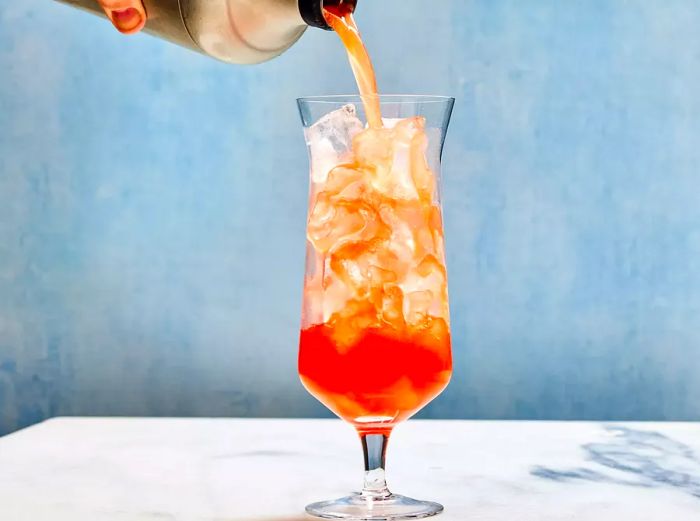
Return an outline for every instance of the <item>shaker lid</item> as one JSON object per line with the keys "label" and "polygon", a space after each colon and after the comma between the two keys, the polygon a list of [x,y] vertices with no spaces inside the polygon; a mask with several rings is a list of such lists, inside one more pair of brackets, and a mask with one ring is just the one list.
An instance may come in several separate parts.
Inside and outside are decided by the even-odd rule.
{"label": "shaker lid", "polygon": [[323,13],[323,6],[333,6],[345,11],[354,12],[358,0],[299,0],[299,11],[304,21],[310,26],[321,28],[327,30],[332,30],[325,20]]}

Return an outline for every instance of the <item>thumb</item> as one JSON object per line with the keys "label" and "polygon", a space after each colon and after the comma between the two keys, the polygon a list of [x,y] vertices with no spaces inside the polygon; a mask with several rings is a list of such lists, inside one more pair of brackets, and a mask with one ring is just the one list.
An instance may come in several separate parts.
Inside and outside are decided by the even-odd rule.
{"label": "thumb", "polygon": [[117,30],[124,34],[131,34],[139,32],[145,24],[147,17],[144,5],[141,0],[98,0],[106,14]]}

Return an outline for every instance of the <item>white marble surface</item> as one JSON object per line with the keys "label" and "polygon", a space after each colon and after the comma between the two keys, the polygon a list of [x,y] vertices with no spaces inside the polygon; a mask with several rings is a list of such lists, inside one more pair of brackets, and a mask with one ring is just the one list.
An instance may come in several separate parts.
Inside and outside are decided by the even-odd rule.
{"label": "white marble surface", "polygon": [[[304,504],[341,495],[360,486],[362,457],[359,443],[350,427],[334,420],[131,419],[57,418],[0,439],[0,521],[302,521]],[[508,521],[688,521],[700,519],[700,423],[615,423],[413,421],[398,428],[390,442],[388,462],[389,483],[393,491],[442,502],[446,510],[436,521],[471,520]]]}

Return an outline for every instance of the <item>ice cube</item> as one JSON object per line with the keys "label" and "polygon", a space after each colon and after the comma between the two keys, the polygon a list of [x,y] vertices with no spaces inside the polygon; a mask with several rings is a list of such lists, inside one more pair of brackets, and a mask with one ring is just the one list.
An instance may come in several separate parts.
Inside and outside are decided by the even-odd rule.
{"label": "ice cube", "polygon": [[366,299],[358,300],[352,299],[347,301],[343,309],[332,315],[328,322],[333,328],[332,337],[336,347],[340,353],[356,344],[365,334],[366,330],[375,327],[379,324],[378,314],[376,308]]}
{"label": "ice cube", "polygon": [[400,273],[396,272],[401,269],[398,257],[392,252],[385,248],[382,243],[377,244],[373,241],[350,243],[335,251],[330,256],[330,265],[332,272],[338,276],[355,294],[362,297],[368,295],[375,288],[380,288],[386,284],[395,283],[399,280]]}
{"label": "ice cube", "polygon": [[417,291],[406,294],[403,306],[403,313],[407,322],[412,325],[418,324],[427,318],[434,299],[432,292],[428,290],[421,291]]}
{"label": "ice cube", "polygon": [[[321,297],[322,307],[322,314],[323,322],[326,323],[330,321],[332,316],[342,312],[346,307],[346,303],[353,298],[353,293],[329,268],[325,269],[327,274],[324,278],[323,285],[323,293]],[[330,264],[327,259],[327,264]]]}
{"label": "ice cube", "polygon": [[367,226],[367,220],[372,218],[366,213],[352,204],[335,204],[325,192],[320,194],[310,213],[307,228],[307,238],[313,245],[316,251],[322,253],[328,252],[331,248],[336,247],[349,240],[357,233]]}
{"label": "ice cube", "polygon": [[410,144],[397,139],[394,143],[392,168],[389,177],[391,181],[389,193],[395,198],[410,200],[418,199],[418,193],[411,174],[411,151]]}
{"label": "ice cube", "polygon": [[431,202],[436,194],[436,181],[434,171],[430,168],[426,153],[428,149],[428,139],[426,134],[419,134],[412,138],[410,147],[411,163],[411,175],[416,188],[419,195],[424,201]]}
{"label": "ice cube", "polygon": [[367,242],[371,241],[376,242],[388,239],[391,233],[387,225],[379,218],[374,208],[362,200],[348,200],[332,197],[322,191],[312,208],[307,225],[307,237],[318,252],[336,251],[351,242],[362,241]]}
{"label": "ice cube", "polygon": [[382,303],[381,315],[383,321],[397,329],[401,329],[405,325],[403,312],[404,304],[404,295],[399,287],[391,285],[384,286],[382,293]]}
{"label": "ice cube", "polygon": [[438,253],[433,232],[434,225],[433,211],[435,207],[429,207],[424,204],[415,204],[415,202],[397,202],[394,206],[396,218],[404,223],[403,226],[411,230],[413,238],[413,248],[414,256],[411,263],[420,262],[427,254],[434,254]]}
{"label": "ice cube", "polygon": [[[393,156],[393,131],[383,128],[369,128],[358,134],[353,140],[352,144],[355,157],[358,163],[372,167],[375,172],[373,184],[390,182],[389,173],[392,164]],[[384,189],[374,187],[385,193],[391,186]]]}
{"label": "ice cube", "polygon": [[418,194],[412,175],[412,165],[413,155],[412,140],[414,136],[421,133],[424,123],[424,118],[414,117],[413,118],[395,119],[390,120],[391,127],[378,129],[370,128],[357,135],[353,141],[353,150],[358,163],[372,166],[373,172],[371,179],[372,187],[383,195],[391,198],[412,200],[418,198]]}
{"label": "ice cube", "polygon": [[366,174],[362,169],[354,168],[349,165],[340,165],[331,169],[327,176],[327,178],[323,188],[326,193],[333,195],[341,195],[340,199],[360,199],[362,194],[359,188],[366,184]]}
{"label": "ice cube", "polygon": [[317,183],[323,183],[332,168],[346,161],[349,157],[351,149],[352,138],[364,128],[357,115],[355,105],[348,104],[321,117],[316,123],[305,129],[305,136],[310,155],[312,182]]}
{"label": "ice cube", "polygon": [[397,211],[397,205],[384,204],[380,208],[380,214],[382,221],[386,223],[391,232],[390,241],[386,248],[393,253],[403,267],[399,276],[402,277],[409,266],[413,263],[416,244],[415,243],[413,230],[410,223]]}
{"label": "ice cube", "polygon": [[[415,267],[411,269],[400,285],[406,296],[416,293],[423,292],[430,292],[432,300],[428,308],[428,313],[433,316],[447,318],[447,284],[445,268],[443,262],[433,255],[426,255],[424,259]],[[405,313],[411,310],[405,309]],[[407,316],[407,319],[414,318]]]}
{"label": "ice cube", "polygon": [[422,136],[425,123],[425,119],[421,117],[412,117],[400,120],[395,125],[393,130],[394,136],[394,153],[393,164],[391,174],[395,184],[394,189],[395,197],[399,198],[412,200],[418,198],[419,192],[413,172],[414,168],[414,163],[422,157],[416,155],[415,150],[414,141]]}

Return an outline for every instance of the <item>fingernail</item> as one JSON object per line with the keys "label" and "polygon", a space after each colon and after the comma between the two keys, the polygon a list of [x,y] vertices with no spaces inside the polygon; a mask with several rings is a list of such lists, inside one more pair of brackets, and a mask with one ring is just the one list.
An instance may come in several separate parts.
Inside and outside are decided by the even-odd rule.
{"label": "fingernail", "polygon": [[124,34],[129,34],[137,32],[142,28],[145,23],[145,20],[141,13],[136,8],[130,7],[129,8],[117,10],[112,10],[110,18],[117,29]]}

